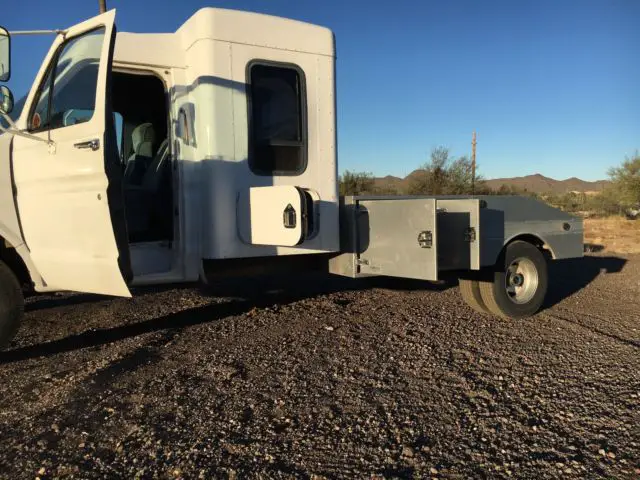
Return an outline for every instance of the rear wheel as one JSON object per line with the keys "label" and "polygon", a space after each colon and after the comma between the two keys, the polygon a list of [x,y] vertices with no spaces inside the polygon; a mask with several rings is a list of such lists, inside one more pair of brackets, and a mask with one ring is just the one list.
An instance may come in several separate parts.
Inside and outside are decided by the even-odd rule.
{"label": "rear wheel", "polygon": [[543,253],[535,246],[525,241],[516,241],[506,246],[487,281],[478,283],[482,299],[489,312],[504,318],[524,318],[535,314],[541,307],[547,292],[548,282],[547,263]]}
{"label": "rear wheel", "polygon": [[459,286],[462,298],[473,310],[479,313],[487,314],[491,313],[485,305],[481,295],[479,282],[477,279],[461,278],[459,280]]}
{"label": "rear wheel", "polygon": [[5,349],[15,335],[18,329],[22,319],[24,310],[24,299],[19,281],[13,273],[5,263],[0,260],[0,350]]}

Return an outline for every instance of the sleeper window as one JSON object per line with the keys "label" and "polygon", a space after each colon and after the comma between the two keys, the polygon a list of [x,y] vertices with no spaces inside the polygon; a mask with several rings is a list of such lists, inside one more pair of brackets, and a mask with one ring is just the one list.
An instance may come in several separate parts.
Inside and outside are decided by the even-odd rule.
{"label": "sleeper window", "polygon": [[304,78],[302,71],[296,67],[273,64],[255,63],[249,66],[250,85],[249,120],[249,167],[256,173],[264,175],[298,175],[306,169],[307,145],[306,104]]}

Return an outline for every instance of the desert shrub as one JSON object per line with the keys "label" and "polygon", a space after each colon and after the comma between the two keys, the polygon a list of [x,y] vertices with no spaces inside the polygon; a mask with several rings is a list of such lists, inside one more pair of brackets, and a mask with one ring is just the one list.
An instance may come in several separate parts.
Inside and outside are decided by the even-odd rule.
{"label": "desert shrub", "polygon": [[527,196],[537,198],[541,198],[539,194],[535,192],[530,191],[525,188],[519,188],[514,185],[506,184],[502,184],[498,189],[494,189],[488,188],[486,194],[497,195],[512,195]]}
{"label": "desert shrub", "polygon": [[547,195],[544,199],[548,204],[561,209],[567,212],[574,212],[583,211],[585,206],[585,201],[586,195],[582,193],[568,192],[561,194],[553,194]]}
{"label": "desert shrub", "polygon": [[388,196],[397,195],[403,195],[405,192],[392,185],[387,184],[383,185],[374,185],[372,193],[376,195],[390,195]]}
{"label": "desert shrub", "polygon": [[601,216],[620,215],[624,213],[624,207],[620,200],[618,193],[614,187],[608,187],[598,194],[587,196],[584,210],[592,213],[597,216]]}
{"label": "desert shrub", "polygon": [[594,216],[624,215],[628,208],[640,204],[640,155],[636,154],[631,158],[627,157],[620,166],[611,168],[608,173],[610,184],[599,193],[590,195],[582,194],[570,198],[566,196],[554,199],[554,203],[558,203],[560,208],[571,212],[576,211]]}
{"label": "desert shrub", "polygon": [[370,194],[374,193],[374,187],[375,185],[373,176],[371,173],[361,172],[352,172],[347,170],[339,177],[339,187],[340,195],[355,195]]}
{"label": "desert shrub", "polygon": [[608,173],[610,179],[614,190],[615,196],[622,206],[634,206],[640,204],[640,155],[637,151],[632,158],[627,157],[620,166],[611,168]]}

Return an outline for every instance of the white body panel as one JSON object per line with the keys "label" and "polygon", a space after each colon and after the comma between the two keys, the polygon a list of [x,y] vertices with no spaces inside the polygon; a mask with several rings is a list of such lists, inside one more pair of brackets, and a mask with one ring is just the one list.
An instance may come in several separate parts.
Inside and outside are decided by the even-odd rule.
{"label": "white body panel", "polygon": [[142,66],[153,67],[163,67],[184,68],[186,67],[184,54],[178,41],[175,34],[140,34],[123,32],[117,34],[114,56],[114,62],[123,66],[133,66],[138,68]]}
{"label": "white body panel", "polygon": [[[337,171],[335,138],[334,59],[333,36],[329,30],[299,22],[256,14],[215,9],[203,9],[197,13],[178,30],[186,55],[186,85],[182,88],[177,87],[175,101],[178,107],[185,102],[195,105],[195,160],[200,167],[189,168],[183,181],[191,185],[200,181],[202,198],[197,214],[201,216],[201,257],[212,259],[235,258],[329,252],[339,250]],[[247,66],[254,59],[295,64],[304,71],[306,79],[308,122],[308,154],[307,169],[299,176],[261,176],[252,172],[248,165]],[[238,235],[236,207],[239,202],[246,202],[250,187],[297,186],[314,191],[319,198],[320,229],[317,236],[297,247],[246,245]],[[192,181],[188,177],[191,173],[198,176]],[[214,108],[202,108],[211,104]]]}

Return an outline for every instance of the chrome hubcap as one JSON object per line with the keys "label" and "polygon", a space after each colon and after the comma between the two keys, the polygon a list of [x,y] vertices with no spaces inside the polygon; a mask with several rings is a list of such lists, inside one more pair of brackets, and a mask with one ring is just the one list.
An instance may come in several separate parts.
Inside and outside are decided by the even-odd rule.
{"label": "chrome hubcap", "polygon": [[507,295],[513,303],[521,304],[529,302],[534,296],[537,290],[539,279],[537,270],[534,263],[529,258],[518,258],[513,261],[507,269],[505,279],[505,286]]}

